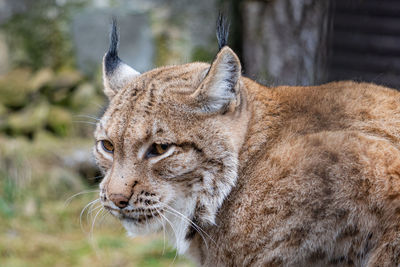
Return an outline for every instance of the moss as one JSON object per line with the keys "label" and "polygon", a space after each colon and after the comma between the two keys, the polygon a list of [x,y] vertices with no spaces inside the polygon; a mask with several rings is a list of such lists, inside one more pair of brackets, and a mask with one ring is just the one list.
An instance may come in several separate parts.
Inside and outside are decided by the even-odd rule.
{"label": "moss", "polygon": [[0,78],[0,103],[1,103],[8,107],[15,108],[19,108],[27,104],[29,99],[30,91],[29,80],[31,76],[31,70],[24,68],[25,69],[16,69],[4,76]]}
{"label": "moss", "polygon": [[73,69],[67,68],[55,72],[48,68],[44,68],[32,73],[31,69],[25,68],[17,68],[0,78],[0,134],[4,133],[13,136],[25,136],[32,140],[38,133],[49,130],[53,135],[65,137],[66,135],[83,136],[92,136],[93,128],[87,126],[92,123],[91,119],[87,124],[88,119],[77,119],[80,124],[77,123],[73,125],[72,114],[84,114],[89,117],[96,117],[104,103],[104,96],[100,89],[100,84],[93,85],[94,82],[88,83],[85,78],[77,71]]}
{"label": "moss", "polygon": [[41,102],[33,103],[20,111],[12,113],[8,118],[7,122],[7,126],[9,130],[12,135],[22,135],[20,134],[30,135],[34,134],[36,131],[44,126],[48,116],[49,112],[49,105],[44,101],[39,101]]}
{"label": "moss", "polygon": [[0,104],[0,119],[1,121],[1,117],[6,115],[8,111],[6,107],[4,105]]}
{"label": "moss", "polygon": [[76,64],[73,56],[73,50],[68,26],[70,17],[73,10],[77,7],[83,5],[85,1],[69,1],[63,6],[58,6],[55,0],[35,0],[28,3],[29,12],[20,13],[13,16],[4,24],[0,28],[5,33],[7,42],[11,50],[11,60],[15,66],[28,66],[36,70],[45,66],[57,69],[63,66],[72,66]]}
{"label": "moss", "polygon": [[50,110],[48,118],[48,127],[56,134],[60,136],[65,136],[70,132],[72,124],[72,115],[65,109],[57,106],[53,106]]}
{"label": "moss", "polygon": [[85,108],[91,100],[92,102],[96,97],[96,89],[92,84],[88,83],[84,83],[77,87],[72,94],[71,98],[69,100],[69,104],[68,104],[71,108],[75,110],[79,110]]}

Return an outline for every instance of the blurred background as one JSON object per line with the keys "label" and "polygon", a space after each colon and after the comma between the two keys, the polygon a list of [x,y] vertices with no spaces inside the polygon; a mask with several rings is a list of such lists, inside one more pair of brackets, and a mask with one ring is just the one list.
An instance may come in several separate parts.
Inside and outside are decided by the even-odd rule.
{"label": "blurred background", "polygon": [[199,61],[211,62],[217,51],[215,28],[218,11],[222,10],[230,18],[231,26],[229,43],[242,60],[244,75],[269,86],[288,85],[312,85],[335,80],[348,79],[373,82],[398,89],[400,85],[400,2],[396,0],[257,0],[165,0],[0,0],[0,266],[172,266],[194,266],[183,257],[176,257],[176,252],[164,242],[162,233],[141,238],[129,239],[118,222],[102,211],[98,204],[89,205],[98,196],[97,187],[102,177],[95,165],[91,152],[94,126],[101,111],[107,103],[102,93],[101,60],[107,48],[111,16],[118,18],[121,35],[120,57],[141,73],[158,66]]}

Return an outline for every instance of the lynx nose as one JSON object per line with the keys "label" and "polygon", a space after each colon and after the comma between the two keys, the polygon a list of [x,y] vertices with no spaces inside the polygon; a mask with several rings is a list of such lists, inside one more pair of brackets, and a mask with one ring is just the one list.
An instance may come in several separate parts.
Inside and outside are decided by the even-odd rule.
{"label": "lynx nose", "polygon": [[126,196],[122,194],[111,194],[109,197],[110,200],[117,206],[122,209],[128,206],[129,201],[129,197]]}

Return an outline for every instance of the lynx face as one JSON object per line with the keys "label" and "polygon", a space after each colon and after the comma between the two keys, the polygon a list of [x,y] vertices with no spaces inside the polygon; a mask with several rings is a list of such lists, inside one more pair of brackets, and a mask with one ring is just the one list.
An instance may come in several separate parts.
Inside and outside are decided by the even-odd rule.
{"label": "lynx face", "polygon": [[103,61],[105,92],[111,102],[98,125],[95,132],[96,144],[94,148],[95,157],[104,174],[104,178],[100,186],[102,205],[120,220],[132,236],[157,231],[166,226],[180,254],[185,251],[193,231],[202,225],[213,224],[218,209],[236,181],[238,153],[244,138],[245,127],[239,127],[245,119],[246,113],[241,100],[243,96],[240,92],[240,64],[236,55],[227,46],[221,49],[211,67],[204,63],[194,63],[178,66],[160,68],[140,74],[122,62],[117,55],[117,31],[113,24],[111,46]]}

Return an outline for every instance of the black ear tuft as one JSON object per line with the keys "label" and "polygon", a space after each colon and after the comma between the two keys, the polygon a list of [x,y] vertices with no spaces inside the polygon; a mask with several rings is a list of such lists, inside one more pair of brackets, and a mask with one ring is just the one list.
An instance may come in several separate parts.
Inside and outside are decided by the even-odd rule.
{"label": "black ear tuft", "polygon": [[112,26],[110,36],[110,46],[108,52],[109,55],[113,57],[118,57],[118,50],[119,40],[119,36],[116,19],[114,16],[112,19]]}
{"label": "black ear tuft", "polygon": [[229,33],[229,23],[222,13],[220,11],[219,16],[217,22],[217,29],[216,33],[218,42],[219,50],[221,50],[225,45],[226,47],[228,39]]}
{"label": "black ear tuft", "polygon": [[112,24],[110,36],[110,44],[109,49],[105,56],[104,61],[104,65],[106,74],[112,73],[116,68],[118,65],[120,61],[118,54],[119,36],[116,19],[114,17],[112,20]]}

